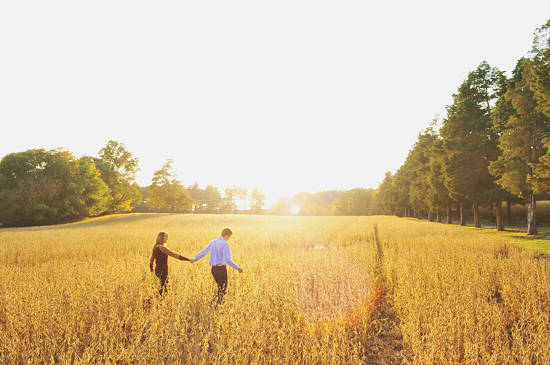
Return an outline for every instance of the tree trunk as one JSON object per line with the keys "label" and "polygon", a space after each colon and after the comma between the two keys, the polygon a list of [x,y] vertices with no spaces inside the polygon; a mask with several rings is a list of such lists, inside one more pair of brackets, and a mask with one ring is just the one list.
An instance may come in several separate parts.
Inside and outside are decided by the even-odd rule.
{"label": "tree trunk", "polygon": [[447,224],[452,224],[452,208],[448,208],[447,211]]}
{"label": "tree trunk", "polygon": [[432,212],[428,212],[428,220],[429,222],[433,222],[434,221],[433,214]]}
{"label": "tree trunk", "polygon": [[481,228],[480,217],[479,209],[479,205],[477,204],[473,204],[474,219],[474,223],[476,228]]}
{"label": "tree trunk", "polygon": [[528,205],[528,214],[527,221],[528,219],[527,225],[528,223],[527,230],[527,235],[536,235],[538,234],[536,221],[536,200],[535,196],[533,192],[530,192],[530,202]]}
{"label": "tree trunk", "polygon": [[437,213],[437,223],[442,223],[442,214],[439,210]]}
{"label": "tree trunk", "polygon": [[502,214],[502,205],[500,201],[495,203],[494,203],[496,219],[496,227],[497,231],[503,231],[505,230],[504,225]]}
{"label": "tree trunk", "polygon": [[460,216],[461,226],[466,226],[466,214],[464,205],[460,205]]}
{"label": "tree trunk", "polygon": [[507,216],[507,220],[508,224],[512,224],[513,223],[512,212],[512,202],[509,200],[507,200],[506,203]]}

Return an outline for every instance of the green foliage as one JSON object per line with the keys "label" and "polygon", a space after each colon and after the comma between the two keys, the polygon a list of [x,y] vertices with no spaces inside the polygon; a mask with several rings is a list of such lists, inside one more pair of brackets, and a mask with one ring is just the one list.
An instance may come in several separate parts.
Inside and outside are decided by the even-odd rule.
{"label": "green foliage", "polygon": [[497,145],[498,137],[493,128],[491,117],[492,103],[496,97],[496,84],[500,79],[501,75],[496,68],[491,68],[487,62],[482,62],[478,68],[469,74],[467,79],[459,86],[457,94],[453,94],[453,104],[447,107],[448,114],[440,131],[447,154],[445,166],[446,184],[452,199],[463,205],[472,204],[486,205],[499,200],[499,197],[503,194],[494,183],[495,177],[490,174],[488,170],[489,162],[498,160],[499,152]]}
{"label": "green foliage", "polygon": [[538,103],[537,109],[548,117],[550,118],[550,19],[548,22],[536,30],[533,45],[532,54],[533,56],[532,61],[529,66],[529,73],[528,82],[531,89],[534,93],[534,96]]}
{"label": "green foliage", "polygon": [[373,195],[373,201],[372,205],[374,214],[391,215],[398,215],[398,205],[397,203],[399,194],[398,190],[394,184],[394,175],[387,171],[384,178],[382,182],[379,186],[375,191]]}
{"label": "green foliage", "polygon": [[499,147],[502,152],[502,156],[491,164],[489,170],[493,175],[498,177],[497,183],[509,192],[526,200],[531,194],[544,190],[544,160],[540,160],[548,151],[543,142],[543,138],[550,130],[550,119],[537,109],[537,102],[527,80],[530,60],[522,58],[518,62],[510,80],[501,80],[501,88],[507,92],[502,93],[497,104],[497,112],[494,117],[494,123],[501,132],[499,140]]}
{"label": "green foliage", "polygon": [[139,187],[135,182],[135,175],[139,170],[138,159],[133,158],[131,154],[126,148],[124,144],[110,140],[105,147],[99,151],[99,158],[93,159],[101,173],[101,177],[110,189],[110,200],[108,206],[108,213],[118,213],[131,211],[133,208],[132,203],[138,203],[142,198],[139,192]]}
{"label": "green foliage", "polygon": [[[217,188],[208,184],[205,189],[201,189],[197,183],[196,183],[187,189],[190,195],[194,202],[195,207],[194,212],[197,213],[209,213],[207,214],[219,213],[222,209],[222,198],[221,194]],[[233,212],[227,207],[225,207],[226,213]],[[232,199],[233,193],[232,189],[229,189],[230,195]],[[226,189],[226,194],[228,193],[228,189]]]}
{"label": "green foliage", "polygon": [[332,202],[330,206],[332,215],[350,215],[354,216],[369,215],[374,189],[357,188],[352,190],[342,192],[340,196]]}
{"label": "green foliage", "polygon": [[451,199],[449,191],[445,183],[445,173],[444,175],[446,153],[443,141],[441,138],[437,138],[432,143],[429,156],[429,170],[427,173],[427,178],[429,187],[427,197],[429,207],[429,211],[437,213],[443,211],[449,211],[456,203]]}
{"label": "green foliage", "polygon": [[100,177],[99,171],[93,163],[84,158],[79,159],[79,173],[76,177],[77,179],[75,183],[79,186],[78,191],[87,210],[81,214],[85,216],[89,216],[93,217],[101,214],[107,210],[109,199],[109,188]]}
{"label": "green foliage", "polygon": [[221,194],[216,187],[209,185],[204,188],[203,194],[204,212],[207,213],[219,213],[221,202],[221,198],[222,200]]}
{"label": "green foliage", "polygon": [[149,194],[147,204],[151,207],[157,210],[161,209],[165,207],[169,208],[171,213],[180,212],[187,213],[192,211],[192,207],[195,202],[191,197],[189,193],[178,179],[172,168],[173,159],[168,159],[163,165],[162,169],[155,172],[150,186],[148,190]]}
{"label": "green foliage", "polygon": [[69,152],[63,149],[48,150],[36,149],[7,155],[0,162],[0,221],[3,226],[21,226],[53,224],[71,221],[85,217],[99,215],[106,209],[108,188],[100,178],[94,163],[84,159],[78,160]]}

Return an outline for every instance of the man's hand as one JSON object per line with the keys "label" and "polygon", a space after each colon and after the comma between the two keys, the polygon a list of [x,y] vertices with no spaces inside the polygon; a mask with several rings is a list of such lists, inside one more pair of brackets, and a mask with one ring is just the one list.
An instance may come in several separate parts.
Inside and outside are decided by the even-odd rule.
{"label": "man's hand", "polygon": [[243,269],[241,267],[238,271],[239,273],[243,273]]}

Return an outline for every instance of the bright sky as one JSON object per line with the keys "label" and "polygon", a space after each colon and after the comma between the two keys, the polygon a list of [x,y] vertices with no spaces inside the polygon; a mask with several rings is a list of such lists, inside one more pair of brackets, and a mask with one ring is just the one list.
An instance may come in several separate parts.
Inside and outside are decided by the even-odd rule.
{"label": "bright sky", "polygon": [[520,3],[507,3],[499,0],[453,1],[303,1],[299,0],[251,1],[23,1],[0,1],[0,156],[33,148],[66,148],[78,156],[96,154],[111,139],[122,143],[141,162],[137,183],[148,186],[154,173],[171,157],[179,178],[187,187],[197,181],[202,189],[211,184],[223,192],[226,187],[262,188],[269,204],[298,192],[377,187],[387,171],[395,172],[402,164],[419,134],[438,113],[442,117],[460,83],[484,60],[510,74],[518,59],[530,52],[534,31],[550,18],[550,0],[525,0]]}

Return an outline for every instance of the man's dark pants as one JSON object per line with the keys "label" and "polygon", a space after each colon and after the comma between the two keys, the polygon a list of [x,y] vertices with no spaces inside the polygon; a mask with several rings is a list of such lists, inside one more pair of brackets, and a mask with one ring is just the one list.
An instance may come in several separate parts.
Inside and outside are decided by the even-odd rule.
{"label": "man's dark pants", "polygon": [[214,278],[218,286],[218,302],[222,301],[223,297],[226,293],[227,289],[228,277],[227,272],[227,268],[224,264],[224,266],[212,266],[212,270],[211,271]]}

